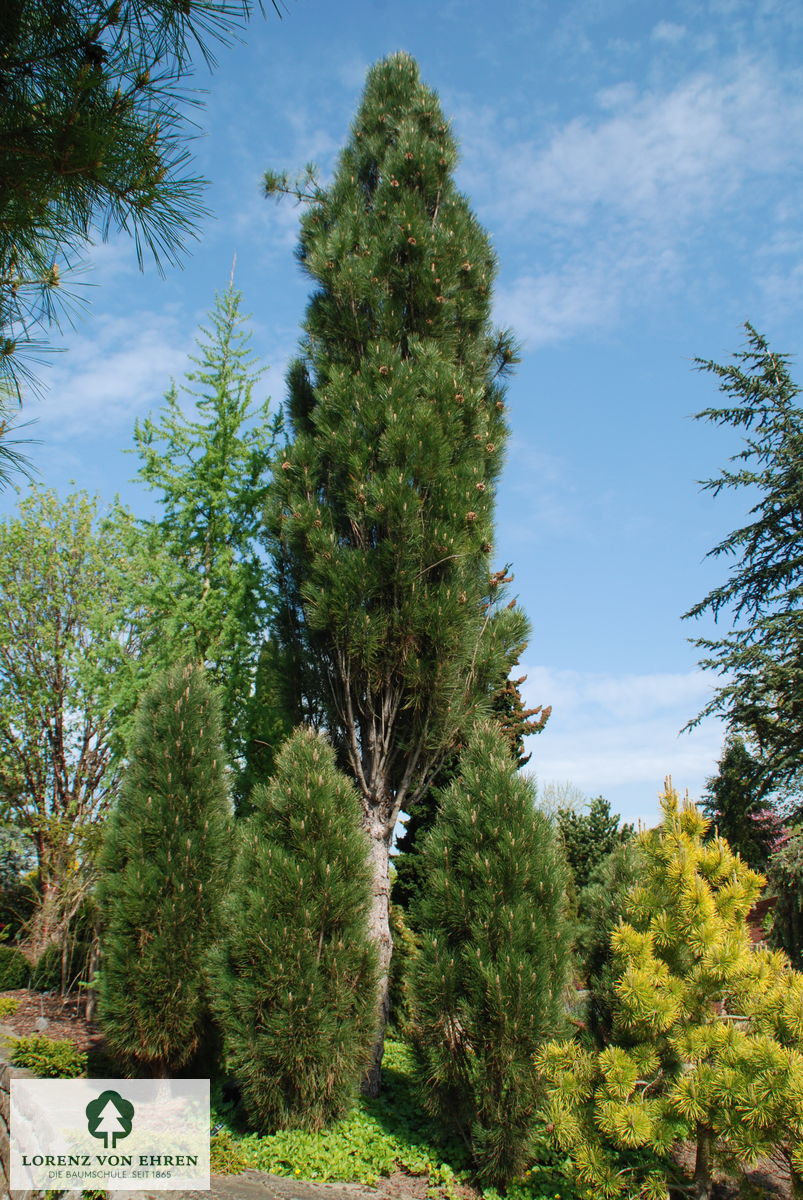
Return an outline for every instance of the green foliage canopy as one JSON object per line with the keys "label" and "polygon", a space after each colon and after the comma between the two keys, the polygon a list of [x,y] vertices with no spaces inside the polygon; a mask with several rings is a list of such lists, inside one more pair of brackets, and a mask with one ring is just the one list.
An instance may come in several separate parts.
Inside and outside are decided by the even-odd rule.
{"label": "green foliage canopy", "polygon": [[611,936],[618,925],[626,917],[628,896],[638,880],[641,864],[638,840],[631,838],[619,843],[592,871],[588,882],[577,898],[578,920],[575,946],[579,962],[589,994],[588,1011],[588,1027],[598,1046],[605,1046],[612,1039],[616,996],[614,989],[614,968]]}
{"label": "green foliage canopy", "polygon": [[765,782],[760,762],[752,755],[740,735],[730,734],[726,738],[716,775],[708,779],[702,798],[702,811],[722,838],[755,870],[765,871],[773,849],[780,835],[780,824],[772,804],[765,794]]}
{"label": "green foliage canopy", "polygon": [[797,970],[803,970],[803,830],[798,826],[789,830],[771,857],[768,868],[768,890],[774,897],[771,943],[784,950]]}
{"label": "green foliage canopy", "polygon": [[138,614],[131,598],[131,579],[147,569],[132,531],[131,516],[118,506],[102,517],[96,502],[81,492],[60,500],[55,493],[34,488],[20,501],[19,514],[0,523],[0,767],[0,813],[20,830],[36,854],[40,905],[33,937],[37,948],[62,935],[92,883],[99,830],[119,775],[116,709],[130,702],[130,689],[140,649]]}
{"label": "green foliage canopy", "polygon": [[633,826],[626,823],[622,825],[618,814],[612,814],[607,800],[599,796],[590,801],[584,811],[578,811],[574,808],[562,807],[557,810],[556,818],[576,887],[580,890],[587,885],[594,869],[620,844],[633,836]]}

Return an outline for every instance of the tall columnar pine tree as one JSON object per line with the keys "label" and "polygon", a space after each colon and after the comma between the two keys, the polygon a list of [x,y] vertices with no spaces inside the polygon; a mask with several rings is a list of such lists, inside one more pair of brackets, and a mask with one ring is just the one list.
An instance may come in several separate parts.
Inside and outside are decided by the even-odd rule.
{"label": "tall columnar pine tree", "polygon": [[157,494],[163,510],[160,520],[145,523],[145,530],[161,550],[165,571],[148,590],[145,598],[153,617],[149,625],[148,658],[161,666],[177,661],[204,661],[221,693],[225,747],[231,764],[241,769],[248,750],[252,695],[261,640],[271,606],[271,584],[260,550],[262,512],[266,498],[270,460],[282,422],[270,416],[268,402],[254,404],[253,390],[261,374],[249,352],[249,339],[241,309],[241,295],[232,284],[216,298],[209,329],[201,329],[195,370],[189,373],[183,390],[194,405],[189,415],[175,384],[168,391],[162,412],[135,424],[134,442],[142,463],[138,474]]}
{"label": "tall columnar pine tree", "polygon": [[784,953],[751,947],[746,918],[764,883],[719,837],[706,842],[707,821],[692,804],[680,802],[669,785],[662,799],[663,825],[640,836],[642,873],[628,900],[628,918],[613,934],[616,1020],[620,1033],[601,1054],[591,1053],[576,1043],[553,1044],[542,1051],[538,1062],[547,1082],[548,1110],[559,1145],[574,1158],[580,1178],[600,1198],[624,1196],[666,1200],[669,1153],[678,1141],[696,1141],[696,1162],[692,1193],[696,1200],[711,1197],[713,1162],[732,1167],[749,1164],[778,1147],[786,1147],[798,1172],[803,1166],[803,976],[792,970]]}
{"label": "tall columnar pine tree", "polygon": [[111,817],[105,836],[100,904],[103,923],[100,1017],[110,1049],[129,1069],[164,1074],[185,1064],[198,1046],[208,995],[206,958],[219,926],[219,905],[230,862],[230,835],[218,699],[200,666],[176,667],[156,679],[139,704],[118,804]]}
{"label": "tall columnar pine tree", "polygon": [[[277,463],[269,526],[283,597],[279,634],[297,679],[299,714],[325,725],[360,794],[374,869],[373,935],[380,949],[380,1025],[384,1026],[391,941],[388,927],[389,845],[400,808],[409,810],[427,788],[476,706],[506,674],[505,652],[527,639],[524,616],[515,608],[492,620],[488,605],[493,501],[506,433],[502,379],[516,359],[509,334],[494,333],[490,321],[494,258],[488,240],[453,182],[456,146],[435,94],[421,83],[414,60],[397,53],[369,72],[363,100],[330,188],[319,188],[312,174],[296,193],[309,202],[301,224],[299,259],[317,286],[308,308],[300,358],[289,371],[292,441]],[[268,175],[268,192],[293,191],[284,176]],[[368,1088],[378,1088],[381,1038]]]}
{"label": "tall columnar pine tree", "polygon": [[371,874],[360,806],[354,786],[337,767],[331,746],[310,728],[298,728],[280,751],[273,780],[254,789],[252,814],[245,823],[232,887],[224,911],[222,940],[214,956],[215,1006],[222,1026],[227,1063],[242,1086],[245,1105],[255,1129],[267,1132],[283,1127],[317,1129],[341,1115],[353,1099],[370,1058],[376,1035],[376,948],[369,936],[368,919],[371,900]]}
{"label": "tall columnar pine tree", "polygon": [[532,781],[517,773],[504,737],[492,723],[481,722],[472,733],[456,778],[443,795],[440,814],[421,851],[428,885],[414,907],[421,947],[412,971],[413,1035],[425,1107],[468,1144],[481,1179],[502,1185],[522,1168],[536,1104],[536,1077],[532,1057],[546,1038],[556,1035],[562,1022],[561,995],[567,974],[570,941],[565,909],[565,890],[568,873],[559,838],[549,818],[536,808]]}

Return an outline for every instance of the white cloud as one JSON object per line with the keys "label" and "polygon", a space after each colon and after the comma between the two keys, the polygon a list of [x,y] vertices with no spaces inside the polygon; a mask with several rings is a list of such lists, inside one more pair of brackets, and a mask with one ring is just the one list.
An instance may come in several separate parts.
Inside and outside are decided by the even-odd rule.
{"label": "white cloud", "polygon": [[608,264],[601,261],[586,263],[577,260],[560,269],[538,273],[525,272],[511,283],[497,288],[494,310],[495,319],[501,326],[510,327],[533,349],[548,345],[590,329],[607,326],[616,318],[620,304],[622,263]]}
{"label": "white cloud", "polygon": [[713,679],[701,672],[606,675],[522,666],[528,677],[523,689],[527,705],[551,704],[554,709],[544,732],[529,741],[533,768],[541,784],[568,780],[589,795],[603,794],[629,819],[653,820],[657,811],[657,796],[665,776],[672,775],[675,786],[698,799],[707,778],[715,772],[724,734],[721,722],[709,718],[696,729],[681,735],[680,728],[703,707],[710,695]]}
{"label": "white cloud", "polygon": [[[754,270],[758,288],[764,277],[757,255],[747,260],[739,240],[750,218],[777,224],[793,176],[799,174],[803,147],[803,100],[797,78],[781,75],[760,62],[741,59],[724,64],[718,73],[695,73],[668,90],[638,89],[626,82],[597,93],[596,111],[553,128],[540,140],[520,141],[486,109],[477,113],[466,142],[468,189],[485,200],[483,207],[502,231],[515,229],[519,271],[498,290],[497,315],[535,347],[616,324],[625,308],[645,307],[684,284],[695,271],[700,248],[718,247],[723,271],[728,269],[727,237],[743,263]],[[799,229],[799,215],[790,211],[784,223]],[[772,291],[783,292],[785,284],[773,276]],[[466,125],[471,114],[463,112],[459,123]],[[788,282],[796,293],[797,277]]]}
{"label": "white cloud", "polygon": [[53,365],[42,377],[44,395],[41,401],[30,405],[30,415],[38,420],[38,432],[59,441],[83,434],[115,429],[130,429],[135,419],[160,403],[172,378],[178,378],[185,372],[193,345],[192,338],[178,318],[167,313],[139,312],[122,318],[91,314],[87,323],[65,340],[67,348],[53,359]]}
{"label": "white cloud", "polygon": [[499,191],[507,218],[542,217],[561,226],[587,224],[602,215],[673,225],[720,207],[748,178],[777,171],[798,159],[801,143],[800,120],[803,110],[799,89],[773,75],[761,64],[740,61],[720,74],[699,73],[665,93],[646,91],[639,95],[627,87],[605,91],[599,98],[603,112],[599,118],[576,118],[556,130],[544,145],[524,144],[507,149],[498,165],[504,179]]}
{"label": "white cloud", "polygon": [[673,44],[679,42],[685,37],[687,32],[685,27],[668,21],[660,21],[654,27],[651,32],[651,37],[654,41]]}

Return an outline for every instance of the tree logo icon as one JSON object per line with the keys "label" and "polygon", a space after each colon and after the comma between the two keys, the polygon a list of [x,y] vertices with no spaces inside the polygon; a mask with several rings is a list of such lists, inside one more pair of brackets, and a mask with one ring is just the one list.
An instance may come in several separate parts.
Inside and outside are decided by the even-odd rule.
{"label": "tree logo icon", "polygon": [[94,1137],[103,1140],[105,1149],[114,1149],[118,1140],[127,1137],[131,1132],[135,1106],[114,1090],[106,1090],[86,1106],[86,1113],[89,1133]]}

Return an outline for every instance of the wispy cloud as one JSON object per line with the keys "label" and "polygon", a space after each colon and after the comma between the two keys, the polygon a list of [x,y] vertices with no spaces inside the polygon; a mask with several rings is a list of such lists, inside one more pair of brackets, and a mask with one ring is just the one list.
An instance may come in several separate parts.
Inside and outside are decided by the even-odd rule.
{"label": "wispy cloud", "polygon": [[589,795],[605,794],[628,819],[653,820],[657,811],[657,795],[665,776],[671,774],[676,787],[688,791],[693,799],[698,799],[708,777],[714,773],[724,734],[722,724],[710,718],[690,733],[680,734],[681,727],[702,708],[710,694],[712,678],[701,672],[604,675],[523,666],[529,675],[524,688],[527,704],[553,704],[553,713],[543,733],[530,740],[533,768],[540,783],[570,781]]}
{"label": "wispy cloud", "polygon": [[[803,158],[803,101],[797,76],[783,75],[765,63],[742,58],[724,63],[718,72],[697,72],[665,90],[638,88],[627,82],[599,91],[592,112],[552,128],[541,140],[519,140],[498,117],[486,110],[476,114],[468,137],[465,173],[470,190],[481,199],[484,214],[501,230],[515,227],[519,267],[498,291],[497,308],[500,319],[512,324],[530,345],[543,345],[613,323],[625,306],[641,305],[682,284],[694,270],[700,245],[708,247],[715,225],[718,239],[737,246],[748,215],[799,227],[799,215],[780,212],[791,174],[798,176]],[[471,114],[462,112],[458,125],[465,125]],[[760,269],[755,263],[756,287],[760,286]]]}
{"label": "wispy cloud", "polygon": [[656,42],[673,44],[682,40],[686,35],[686,29],[684,26],[663,20],[655,25],[651,32],[651,39]]}
{"label": "wispy cloud", "polygon": [[181,376],[186,370],[193,337],[176,315],[142,312],[122,317],[98,315],[68,339],[65,351],[54,358],[52,367],[43,376],[45,393],[41,401],[30,405],[30,415],[38,421],[37,434],[60,441],[86,433],[129,428],[137,417],[159,404],[172,378]]}

